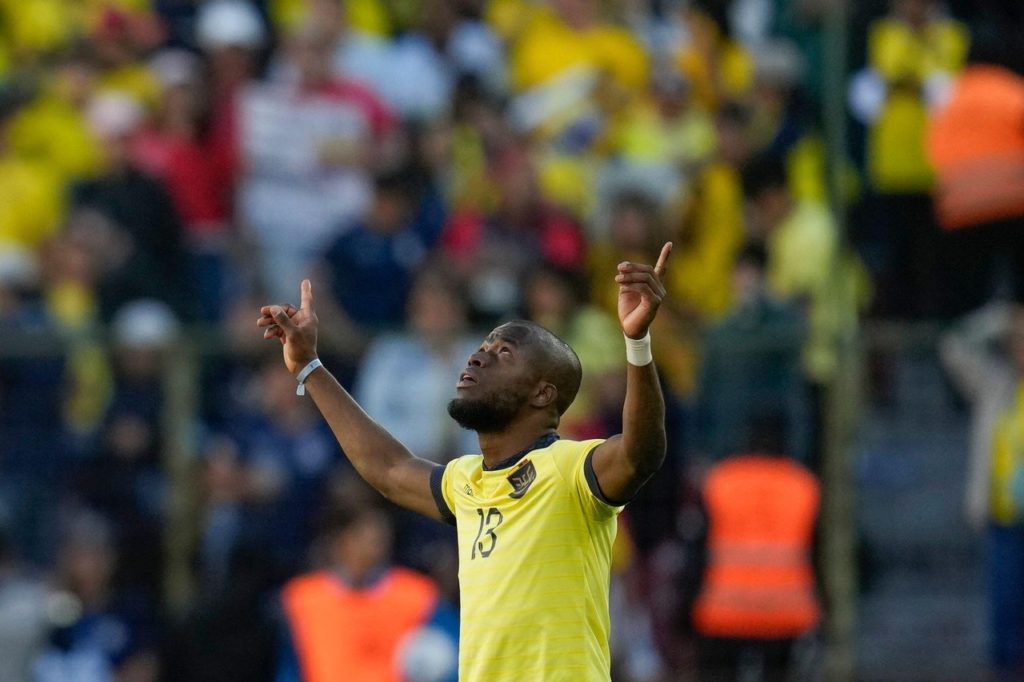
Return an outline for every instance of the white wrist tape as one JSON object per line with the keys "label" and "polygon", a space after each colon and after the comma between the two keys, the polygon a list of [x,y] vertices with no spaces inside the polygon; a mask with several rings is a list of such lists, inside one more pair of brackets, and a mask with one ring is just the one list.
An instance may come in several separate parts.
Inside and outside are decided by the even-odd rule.
{"label": "white wrist tape", "polygon": [[305,381],[317,368],[322,367],[322,363],[319,358],[316,358],[311,361],[301,370],[297,376],[298,386],[297,385],[296,395],[301,396],[305,395]]}
{"label": "white wrist tape", "polygon": [[635,366],[644,366],[651,363],[654,360],[651,352],[651,338],[649,331],[642,339],[633,339],[624,335],[626,347],[626,358],[628,363]]}

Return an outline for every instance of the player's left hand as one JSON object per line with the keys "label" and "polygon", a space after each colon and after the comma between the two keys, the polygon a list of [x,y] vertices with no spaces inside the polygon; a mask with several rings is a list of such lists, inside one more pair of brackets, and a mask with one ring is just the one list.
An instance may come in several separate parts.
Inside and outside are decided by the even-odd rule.
{"label": "player's left hand", "polygon": [[618,303],[618,315],[625,335],[630,338],[641,339],[646,335],[660,305],[666,294],[663,278],[667,260],[673,246],[672,242],[666,242],[662,249],[655,266],[630,262],[619,263],[615,281],[619,284]]}

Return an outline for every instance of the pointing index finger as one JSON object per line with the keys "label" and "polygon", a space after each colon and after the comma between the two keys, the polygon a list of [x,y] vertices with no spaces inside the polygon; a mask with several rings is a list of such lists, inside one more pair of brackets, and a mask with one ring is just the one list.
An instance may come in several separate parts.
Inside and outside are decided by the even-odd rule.
{"label": "pointing index finger", "polygon": [[301,309],[309,312],[313,312],[313,305],[311,289],[311,283],[309,279],[304,279],[301,284]]}
{"label": "pointing index finger", "polygon": [[668,258],[672,250],[673,246],[673,242],[666,242],[663,246],[656,264],[654,268],[654,273],[660,278],[663,276]]}

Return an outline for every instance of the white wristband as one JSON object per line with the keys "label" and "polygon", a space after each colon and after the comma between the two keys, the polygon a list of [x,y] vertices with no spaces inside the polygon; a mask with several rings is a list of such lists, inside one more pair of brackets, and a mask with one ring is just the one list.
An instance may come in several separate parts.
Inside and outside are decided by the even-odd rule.
{"label": "white wristband", "polygon": [[297,385],[296,395],[301,396],[305,395],[305,381],[317,368],[322,367],[322,363],[319,358],[316,358],[311,361],[301,370],[297,376],[298,386]]}
{"label": "white wristband", "polygon": [[633,339],[624,335],[626,346],[626,358],[628,363],[635,366],[644,366],[649,364],[654,360],[651,351],[651,337],[649,331],[642,339]]}

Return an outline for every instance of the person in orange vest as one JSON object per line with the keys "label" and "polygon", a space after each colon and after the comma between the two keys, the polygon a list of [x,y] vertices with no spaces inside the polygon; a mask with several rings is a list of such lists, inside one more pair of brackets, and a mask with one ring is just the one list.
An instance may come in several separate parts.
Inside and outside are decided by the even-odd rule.
{"label": "person in orange vest", "polygon": [[819,507],[820,485],[815,476],[784,453],[785,418],[772,415],[751,419],[750,453],[728,457],[711,468],[702,487],[708,518],[708,556],[703,585],[692,612],[693,626],[701,638],[698,651],[700,678],[721,681],[748,678],[749,668],[759,668],[763,680],[785,680],[795,640],[813,631],[822,617],[811,559],[812,540]]}
{"label": "person in orange vest", "polygon": [[950,299],[946,313],[956,316],[978,308],[998,294],[1010,293],[1017,302],[1024,301],[1024,125],[1024,55],[1019,47],[1024,39],[1024,4],[1013,0],[986,0],[978,4],[969,64],[954,82],[948,103],[930,119],[927,134],[927,149],[937,175],[935,195],[937,217],[945,230],[945,296]]}
{"label": "person in orange vest", "polygon": [[451,627],[454,611],[442,601],[436,582],[418,572],[388,564],[393,531],[389,515],[377,506],[364,506],[337,512],[328,524],[325,539],[326,567],[295,578],[283,587],[281,598],[288,634],[278,667],[276,682],[447,682],[455,679],[457,664],[457,622]]}

